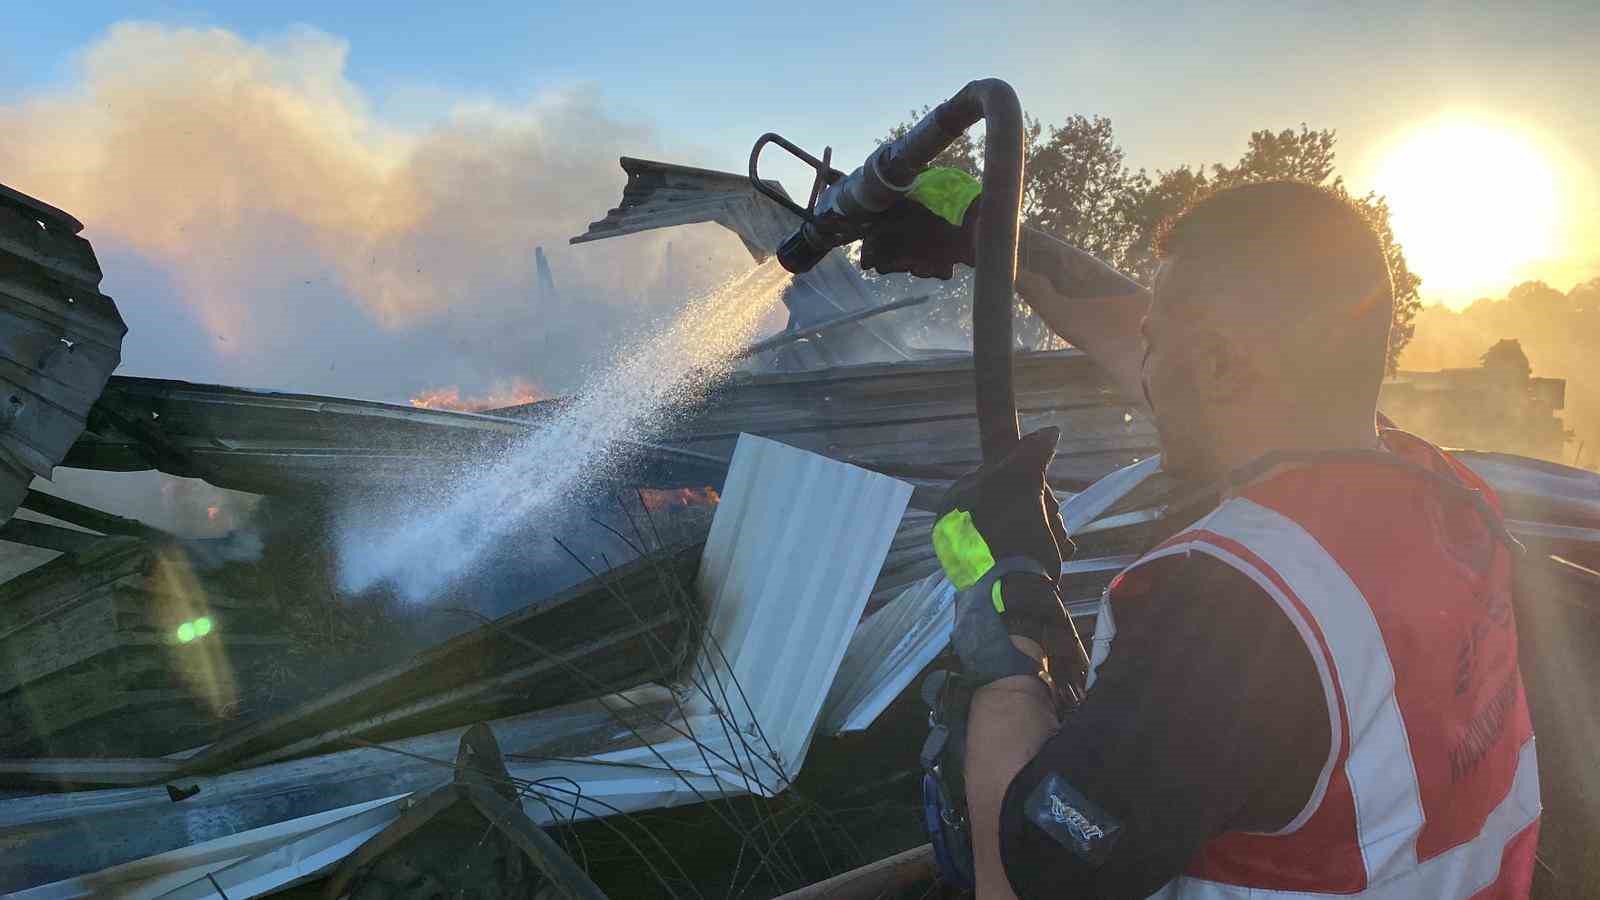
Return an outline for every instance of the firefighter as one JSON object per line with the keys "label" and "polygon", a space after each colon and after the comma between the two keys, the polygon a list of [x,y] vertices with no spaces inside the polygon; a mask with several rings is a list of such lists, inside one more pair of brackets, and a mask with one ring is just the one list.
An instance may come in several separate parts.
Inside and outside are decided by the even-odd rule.
{"label": "firefighter", "polygon": [[[1516,544],[1506,533],[1493,491],[1449,455],[1414,435],[1375,424],[1394,308],[1384,248],[1368,220],[1343,196],[1307,183],[1261,182],[1223,190],[1199,200],[1165,229],[1154,287],[1148,292],[1083,252],[1029,229],[1019,249],[1019,292],[1050,326],[1097,361],[1154,416],[1167,474],[1215,490],[1111,583],[1102,602],[1085,698],[1059,722],[1051,691],[1039,676],[1043,622],[1050,617],[1063,548],[1044,474],[1056,448],[1054,433],[1032,433],[1007,457],[957,483],[935,528],[935,547],[959,593],[953,644],[975,689],[968,713],[964,774],[979,897],[1525,896],[1530,886],[1540,809],[1533,736],[1518,665],[1509,573]],[[963,173],[931,169],[916,192],[862,245],[862,267],[948,277],[955,262],[972,263],[971,232],[982,205]]]}

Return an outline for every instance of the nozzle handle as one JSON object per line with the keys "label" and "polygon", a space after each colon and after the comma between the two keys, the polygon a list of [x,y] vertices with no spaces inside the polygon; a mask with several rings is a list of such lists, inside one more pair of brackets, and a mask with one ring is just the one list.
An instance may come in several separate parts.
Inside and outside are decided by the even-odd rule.
{"label": "nozzle handle", "polygon": [[809,239],[808,232],[812,227],[807,224],[798,229],[777,248],[776,255],[781,266],[790,273],[798,275],[809,271],[822,261],[832,248],[826,245],[819,247]]}

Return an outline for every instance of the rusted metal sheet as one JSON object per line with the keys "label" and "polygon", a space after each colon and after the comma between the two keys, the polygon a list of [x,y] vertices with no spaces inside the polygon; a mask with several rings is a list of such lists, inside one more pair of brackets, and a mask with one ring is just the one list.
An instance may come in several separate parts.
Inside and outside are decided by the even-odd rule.
{"label": "rusted metal sheet", "polygon": [[84,429],[87,413],[120,360],[121,341],[127,329],[110,298],[98,293],[101,272],[89,242],[76,235],[83,225],[63,212],[0,185],[0,520],[10,516],[34,476],[48,477]]}

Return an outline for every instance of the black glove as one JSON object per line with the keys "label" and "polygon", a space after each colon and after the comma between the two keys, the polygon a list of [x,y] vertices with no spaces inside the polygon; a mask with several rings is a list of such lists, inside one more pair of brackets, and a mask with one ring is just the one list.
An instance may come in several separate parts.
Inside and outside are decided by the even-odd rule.
{"label": "black glove", "polygon": [[[966,207],[959,227],[930,209],[923,194],[914,187],[912,193],[880,216],[863,238],[860,253],[860,268],[885,274],[908,272],[914,276],[951,279],[955,263],[975,265],[975,233],[981,210],[981,195],[974,197]],[[933,173],[948,175],[952,170],[929,170]],[[972,176],[958,173],[970,181]]]}
{"label": "black glove", "polygon": [[1046,471],[1055,454],[1060,429],[1052,426],[1025,435],[1003,459],[985,465],[956,481],[941,499],[937,511],[941,518],[952,512],[966,510],[995,561],[1019,556],[1031,559],[1054,581],[1058,577],[1065,550],[1070,548],[1059,515],[1059,507],[1046,482]]}
{"label": "black glove", "polygon": [[[1006,631],[1037,639],[1046,626],[1060,622],[1061,609],[1055,590],[1065,550],[1071,547],[1060,521],[1058,506],[1046,483],[1045,473],[1055,451],[1060,429],[1051,427],[1028,434],[1003,459],[986,465],[957,481],[942,498],[934,531],[935,549],[948,577],[959,590],[966,590],[979,582],[998,563],[1011,570],[1002,583],[997,612],[1002,613]],[[1014,565],[1024,559],[1027,566]]]}

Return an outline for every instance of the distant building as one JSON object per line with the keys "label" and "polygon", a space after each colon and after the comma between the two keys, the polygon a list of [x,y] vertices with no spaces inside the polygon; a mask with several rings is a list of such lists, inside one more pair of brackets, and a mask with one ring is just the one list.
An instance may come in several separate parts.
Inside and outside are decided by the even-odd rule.
{"label": "distant building", "polygon": [[1561,461],[1570,435],[1558,413],[1564,408],[1566,379],[1531,377],[1532,368],[1517,339],[1502,339],[1483,354],[1481,367],[1449,369],[1433,372],[1402,371],[1384,383],[1379,408],[1400,427],[1444,446],[1514,453]]}

